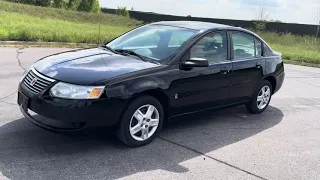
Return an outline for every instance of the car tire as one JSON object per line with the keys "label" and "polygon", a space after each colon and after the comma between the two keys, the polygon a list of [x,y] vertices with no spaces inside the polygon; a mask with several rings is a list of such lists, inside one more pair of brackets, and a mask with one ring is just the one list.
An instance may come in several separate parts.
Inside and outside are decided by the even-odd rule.
{"label": "car tire", "polygon": [[[136,147],[143,146],[150,143],[157,135],[161,129],[163,124],[164,115],[163,108],[160,102],[155,98],[151,96],[146,95],[135,98],[129,105],[123,114],[118,130],[117,135],[120,140],[125,144],[131,147]],[[150,112],[153,110],[152,115]],[[158,124],[157,120],[158,118]]]}
{"label": "car tire", "polygon": [[263,112],[268,106],[270,102],[272,94],[272,86],[270,82],[266,80],[264,80],[258,87],[254,94],[250,103],[246,104],[246,107],[249,112],[254,114],[258,114]]}

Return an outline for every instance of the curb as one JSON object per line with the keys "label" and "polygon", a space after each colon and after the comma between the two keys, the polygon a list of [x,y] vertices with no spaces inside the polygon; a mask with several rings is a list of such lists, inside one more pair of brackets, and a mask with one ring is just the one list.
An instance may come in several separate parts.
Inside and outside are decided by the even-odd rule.
{"label": "curb", "polygon": [[27,41],[0,41],[0,47],[15,47],[19,46],[26,47],[94,47],[98,46],[98,44],[84,43],[78,43],[60,42],[45,42]]}
{"label": "curb", "polygon": [[298,60],[285,60],[284,58],[283,62],[289,64],[304,66],[313,67],[320,68],[320,64],[315,63],[311,63]]}

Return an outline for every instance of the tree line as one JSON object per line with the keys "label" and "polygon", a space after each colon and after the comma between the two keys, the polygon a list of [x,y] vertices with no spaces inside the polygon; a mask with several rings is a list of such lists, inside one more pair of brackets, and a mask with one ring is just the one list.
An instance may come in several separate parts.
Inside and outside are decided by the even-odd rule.
{"label": "tree line", "polygon": [[101,11],[99,0],[5,0],[7,1],[19,3],[28,4],[39,6],[50,7],[60,8],[64,8],[72,10],[82,11],[91,12],[97,12]]}

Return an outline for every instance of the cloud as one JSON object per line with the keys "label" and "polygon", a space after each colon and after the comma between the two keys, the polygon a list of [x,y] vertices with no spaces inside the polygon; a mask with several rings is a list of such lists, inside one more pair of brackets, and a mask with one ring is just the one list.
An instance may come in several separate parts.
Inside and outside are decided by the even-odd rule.
{"label": "cloud", "polygon": [[[256,6],[262,3],[263,0],[232,0],[235,2],[241,2],[239,3],[244,4]],[[264,3],[265,7],[276,7],[278,5],[278,1],[276,0],[265,0]]]}
{"label": "cloud", "polygon": [[[196,17],[223,18],[224,19],[233,19],[250,20],[255,19],[259,0],[188,0],[159,0],[155,1],[145,0],[138,0],[134,1],[130,0],[100,0],[100,2],[103,7],[116,8],[119,6],[127,6],[130,10],[132,6],[135,10],[168,14],[185,16],[190,15]],[[316,22],[315,14],[316,8],[316,4],[320,3],[320,0],[265,0],[265,7],[270,19],[275,19],[287,22],[315,24]]]}

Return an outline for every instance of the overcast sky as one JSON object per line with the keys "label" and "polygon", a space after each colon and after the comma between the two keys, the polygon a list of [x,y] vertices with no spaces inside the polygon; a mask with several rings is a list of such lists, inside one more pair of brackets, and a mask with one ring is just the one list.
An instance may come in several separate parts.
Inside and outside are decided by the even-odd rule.
{"label": "overcast sky", "polygon": [[[180,15],[185,16],[190,15],[196,17],[206,17],[230,19],[234,19],[251,20],[256,18],[257,6],[261,0],[100,0],[101,7],[116,8],[119,6],[125,6],[129,8],[133,7],[135,10],[161,13],[165,14]],[[287,22],[291,22],[309,24],[316,24],[317,9],[319,8],[320,0],[265,0],[265,7],[270,19],[275,19]]]}

